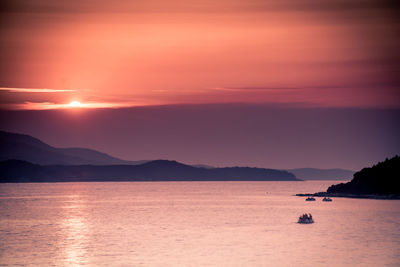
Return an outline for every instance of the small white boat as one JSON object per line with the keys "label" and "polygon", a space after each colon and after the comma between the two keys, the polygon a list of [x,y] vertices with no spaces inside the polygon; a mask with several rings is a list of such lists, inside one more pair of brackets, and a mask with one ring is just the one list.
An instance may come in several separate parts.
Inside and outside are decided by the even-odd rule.
{"label": "small white boat", "polygon": [[313,197],[308,197],[304,200],[307,201],[314,201],[317,200]]}
{"label": "small white boat", "polygon": [[322,201],[329,202],[333,201],[332,200],[332,199],[328,197],[324,197]]}
{"label": "small white boat", "polygon": [[310,224],[314,223],[314,221],[311,214],[307,215],[308,214],[303,214],[303,215],[299,217],[298,222],[300,224]]}

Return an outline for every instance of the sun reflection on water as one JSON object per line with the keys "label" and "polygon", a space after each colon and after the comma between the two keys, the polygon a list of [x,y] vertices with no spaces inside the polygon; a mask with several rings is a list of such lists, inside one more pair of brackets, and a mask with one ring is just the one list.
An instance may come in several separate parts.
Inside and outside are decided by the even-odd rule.
{"label": "sun reflection on water", "polygon": [[62,230],[64,234],[64,238],[60,241],[62,242],[61,246],[63,249],[63,255],[65,262],[67,266],[74,266],[87,264],[88,244],[89,246],[88,239],[89,229],[87,221],[85,217],[86,211],[87,206],[85,202],[80,200],[73,200],[68,202],[69,204],[63,207],[64,209],[64,217],[62,221]]}

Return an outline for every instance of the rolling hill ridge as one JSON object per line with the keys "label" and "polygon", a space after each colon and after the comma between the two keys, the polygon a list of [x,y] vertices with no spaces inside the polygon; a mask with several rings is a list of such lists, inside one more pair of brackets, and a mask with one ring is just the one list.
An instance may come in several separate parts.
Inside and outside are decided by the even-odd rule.
{"label": "rolling hill ridge", "polygon": [[141,161],[126,161],[95,150],[84,148],[56,148],[49,145],[36,138],[28,135],[5,132],[6,131],[0,131],[0,160],[7,160],[11,159],[20,160],[42,165],[53,165],[57,164],[62,165],[85,165],[83,164],[100,165],[127,164],[138,164],[146,162],[145,160]]}

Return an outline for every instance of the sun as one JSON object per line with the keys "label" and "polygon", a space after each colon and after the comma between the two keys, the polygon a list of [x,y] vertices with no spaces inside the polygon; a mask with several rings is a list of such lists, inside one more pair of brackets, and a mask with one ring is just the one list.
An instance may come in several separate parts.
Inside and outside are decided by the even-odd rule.
{"label": "sun", "polygon": [[73,101],[69,103],[68,106],[71,107],[80,107],[83,105],[78,101]]}

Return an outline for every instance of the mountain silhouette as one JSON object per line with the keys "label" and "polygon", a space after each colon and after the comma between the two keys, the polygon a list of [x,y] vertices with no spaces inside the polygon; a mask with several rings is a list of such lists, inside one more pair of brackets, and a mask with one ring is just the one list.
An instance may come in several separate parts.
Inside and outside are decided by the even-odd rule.
{"label": "mountain silhouette", "polygon": [[0,162],[0,182],[71,182],[84,181],[88,182],[92,181],[300,181],[294,175],[286,171],[258,168],[240,167],[218,168],[209,169],[190,166],[175,161],[163,160],[156,160],[137,165],[106,165],[102,166],[96,165],[40,165],[18,160],[7,160]]}
{"label": "mountain silhouette", "polygon": [[396,156],[379,163],[371,167],[362,169],[354,174],[353,178],[350,182],[333,185],[328,188],[326,192],[309,193],[305,194],[303,193],[295,195],[305,197],[306,196],[327,197],[325,196],[334,197],[365,198],[380,199],[400,199],[400,156]]}
{"label": "mountain silhouette", "polygon": [[331,194],[335,194],[339,193],[344,194],[371,195],[400,195],[400,156],[396,156],[391,159],[387,159],[369,168],[365,168],[354,174],[354,178],[349,182],[330,186],[327,190],[327,193]]}
{"label": "mountain silhouette", "polygon": [[238,167],[214,168],[196,167],[169,160],[139,161],[125,161],[94,150],[82,148],[55,148],[31,136],[0,131],[0,182],[57,182],[80,181],[225,181],[229,180],[246,181],[273,181],[277,180],[292,181],[298,180],[291,172],[260,168]]}
{"label": "mountain silhouette", "polygon": [[13,159],[20,160],[42,165],[52,165],[56,164],[65,165],[81,165],[85,164],[98,165],[127,164],[138,164],[146,162],[145,160],[141,161],[127,161],[116,158],[104,153],[85,148],[55,148],[43,142],[38,139],[28,135],[5,132],[6,131],[0,131],[0,160],[6,160]]}

